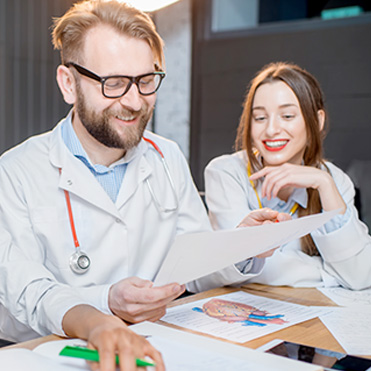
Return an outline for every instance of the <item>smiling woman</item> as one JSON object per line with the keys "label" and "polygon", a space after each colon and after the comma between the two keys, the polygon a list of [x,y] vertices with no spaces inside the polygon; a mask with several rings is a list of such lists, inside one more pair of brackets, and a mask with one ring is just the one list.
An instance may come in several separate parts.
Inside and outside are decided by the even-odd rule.
{"label": "smiling woman", "polygon": [[305,122],[300,109],[300,105],[293,91],[283,81],[278,81],[271,83],[262,85],[257,90],[254,99],[252,110],[251,136],[253,141],[254,146],[261,155],[264,160],[264,165],[280,165],[286,162],[294,164],[301,165],[305,149],[306,149],[307,135]]}
{"label": "smiling woman", "polygon": [[241,151],[214,159],[205,169],[205,190],[210,219],[215,229],[233,228],[240,224],[241,220],[254,209],[269,208],[294,218],[336,209],[340,213],[332,220],[303,238],[282,246],[266,259],[264,266],[259,261],[260,270],[253,266],[259,260],[255,258],[250,271],[256,275],[250,281],[274,285],[311,286],[343,286],[354,289],[369,287],[371,283],[371,268],[363,259],[371,258],[371,240],[367,228],[359,219],[354,203],[354,187],[349,177],[333,164],[323,158],[322,151],[326,114],[323,95],[318,81],[309,73],[296,65],[285,63],[272,63],[261,70],[252,81],[245,101],[235,145]]}

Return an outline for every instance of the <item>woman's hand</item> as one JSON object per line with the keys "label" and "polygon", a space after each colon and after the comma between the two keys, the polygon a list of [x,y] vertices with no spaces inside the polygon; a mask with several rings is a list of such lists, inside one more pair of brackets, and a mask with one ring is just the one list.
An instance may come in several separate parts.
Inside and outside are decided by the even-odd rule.
{"label": "woman's hand", "polygon": [[[264,224],[268,224],[292,219],[290,215],[286,213],[280,213],[277,211],[267,208],[261,208],[263,209],[258,209],[250,212],[241,222],[238,226],[238,228],[243,227],[256,226]],[[274,252],[278,247],[277,247],[256,256],[258,258],[266,258],[272,256]]]}
{"label": "woman's hand", "polygon": [[92,370],[109,371],[116,371],[115,357],[118,355],[120,362],[119,366],[121,371],[132,371],[137,370],[136,362],[136,358],[141,358],[150,357],[156,365],[156,370],[161,371],[165,370],[161,354],[143,337],[134,333],[128,327],[122,320],[113,315],[107,315],[88,305],[78,305],[67,312],[63,319],[63,329],[68,336],[81,338],[87,340],[89,348],[97,349],[100,357],[100,362],[91,362],[89,363]]}
{"label": "woman's hand", "polygon": [[279,222],[292,219],[290,215],[286,213],[281,213],[277,211],[267,208],[263,208],[261,209],[253,210],[243,219],[237,227],[243,227],[256,226],[264,224],[273,223],[279,221]]}
{"label": "woman's hand", "polygon": [[279,166],[266,166],[249,177],[253,181],[264,177],[261,193],[262,198],[266,197],[269,200],[275,197],[279,197],[286,200],[291,193],[293,188],[312,188],[318,190],[321,200],[322,208],[326,211],[341,209],[341,213],[345,213],[346,206],[339,192],[331,175],[327,172],[323,170],[308,166],[303,166],[286,163]]}

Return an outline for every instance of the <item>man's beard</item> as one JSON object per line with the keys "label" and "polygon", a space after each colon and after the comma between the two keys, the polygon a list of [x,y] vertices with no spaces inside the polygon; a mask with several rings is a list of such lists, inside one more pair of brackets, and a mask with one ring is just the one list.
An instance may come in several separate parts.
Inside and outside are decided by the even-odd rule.
{"label": "man's beard", "polygon": [[[115,148],[122,149],[126,151],[138,145],[142,137],[147,124],[151,117],[153,109],[148,109],[148,105],[143,106],[140,111],[134,111],[123,108],[120,110],[115,110],[111,107],[108,107],[100,113],[98,113],[88,106],[80,86],[77,86],[77,96],[76,111],[83,125],[92,137],[102,144],[110,148]],[[110,119],[117,116],[122,117],[140,116],[139,124],[137,125],[129,126],[124,128],[124,134],[122,137],[115,131],[110,123]]]}

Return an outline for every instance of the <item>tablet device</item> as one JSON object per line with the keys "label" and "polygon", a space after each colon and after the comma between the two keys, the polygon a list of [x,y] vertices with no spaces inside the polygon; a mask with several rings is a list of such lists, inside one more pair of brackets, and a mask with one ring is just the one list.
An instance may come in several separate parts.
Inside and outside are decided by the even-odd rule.
{"label": "tablet device", "polygon": [[323,366],[325,370],[361,371],[371,371],[371,359],[348,355],[343,353],[335,352],[329,350],[307,346],[302,344],[294,343],[276,339],[262,346],[258,350],[270,353],[305,362]]}

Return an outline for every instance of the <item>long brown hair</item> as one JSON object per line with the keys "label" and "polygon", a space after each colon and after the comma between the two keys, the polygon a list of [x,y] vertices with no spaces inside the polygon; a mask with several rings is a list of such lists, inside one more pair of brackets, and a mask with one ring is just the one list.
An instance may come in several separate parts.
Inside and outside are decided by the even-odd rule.
{"label": "long brown hair", "polygon": [[[282,62],[277,62],[265,66],[255,77],[248,86],[248,92],[243,105],[243,110],[237,132],[235,146],[237,150],[246,150],[249,161],[253,172],[259,170],[262,166],[254,154],[254,149],[251,134],[252,106],[256,91],[261,85],[277,81],[281,81],[291,88],[298,100],[300,107],[306,126],[308,142],[304,153],[303,160],[305,166],[312,166],[318,168],[325,166],[323,155],[323,141],[325,134],[325,129],[320,129],[318,111],[322,109],[325,113],[324,98],[320,85],[315,77],[305,70],[294,64]],[[299,207],[298,214],[300,216],[308,215],[321,212],[322,207],[318,191],[309,187],[307,190],[308,198],[308,204],[306,209]],[[309,255],[320,255],[310,235],[308,234],[301,239],[301,244],[302,250]]]}

